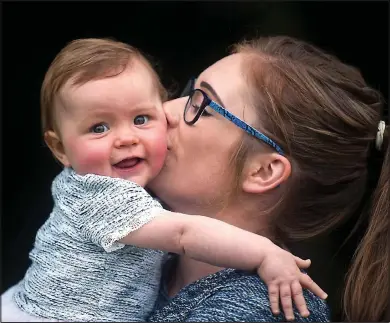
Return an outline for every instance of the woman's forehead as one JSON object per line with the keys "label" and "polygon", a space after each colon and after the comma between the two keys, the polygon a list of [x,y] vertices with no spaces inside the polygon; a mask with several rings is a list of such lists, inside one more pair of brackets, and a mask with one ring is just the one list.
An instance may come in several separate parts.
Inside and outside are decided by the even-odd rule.
{"label": "woman's forehead", "polygon": [[201,73],[196,81],[195,88],[201,88],[206,91],[210,98],[218,102],[216,96],[206,88],[202,87],[202,83],[206,83],[210,85],[222,102],[225,108],[238,116],[242,116],[245,103],[248,92],[248,87],[244,77],[242,66],[244,55],[240,54],[233,54],[225,57],[209,67]]}
{"label": "woman's forehead", "polygon": [[237,78],[241,73],[241,67],[243,56],[242,54],[233,54],[225,57],[221,59],[207,68],[200,74],[199,78],[203,78],[208,79],[214,78],[220,80],[227,76]]}

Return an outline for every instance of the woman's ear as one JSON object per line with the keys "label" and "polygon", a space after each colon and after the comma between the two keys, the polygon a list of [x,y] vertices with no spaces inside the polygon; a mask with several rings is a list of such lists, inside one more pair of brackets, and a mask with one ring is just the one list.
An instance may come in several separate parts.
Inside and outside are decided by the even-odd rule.
{"label": "woman's ear", "polygon": [[244,167],[244,173],[245,177],[242,185],[245,192],[250,193],[264,193],[277,187],[283,183],[291,174],[291,164],[287,158],[277,153],[265,154],[263,153],[259,155],[253,156],[249,162],[247,167]]}
{"label": "woman's ear", "polygon": [[57,134],[53,131],[46,131],[44,135],[44,139],[47,145],[52,152],[55,157],[62,163],[64,167],[70,167],[70,163],[69,160],[66,155],[62,142]]}

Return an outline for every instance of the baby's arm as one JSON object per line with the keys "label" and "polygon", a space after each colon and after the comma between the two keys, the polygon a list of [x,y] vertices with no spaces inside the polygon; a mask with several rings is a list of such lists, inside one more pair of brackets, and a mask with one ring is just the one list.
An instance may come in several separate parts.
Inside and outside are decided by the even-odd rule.
{"label": "baby's arm", "polygon": [[267,238],[249,232],[216,219],[198,215],[190,215],[178,213],[156,208],[152,210],[156,216],[149,222],[137,230],[130,233],[125,237],[119,241],[125,244],[129,244],[141,247],[161,250],[187,256],[200,261],[210,263],[217,266],[233,268],[245,270],[256,270],[268,252],[275,249],[275,245]]}
{"label": "baby's arm", "polygon": [[252,270],[256,269],[269,288],[271,307],[274,313],[279,313],[279,294],[285,314],[288,319],[293,319],[291,296],[293,298],[302,316],[308,316],[308,311],[302,293],[301,284],[309,289],[322,298],[326,298],[326,295],[319,286],[312,281],[308,276],[300,271],[298,267],[308,267],[309,263],[292,255],[274,244],[268,239],[259,235],[252,233],[218,220],[203,216],[182,214],[155,208],[152,212],[157,212],[155,217],[148,223],[124,237],[120,242],[146,248],[157,249],[188,256],[194,259],[222,267],[227,267],[245,270]]}

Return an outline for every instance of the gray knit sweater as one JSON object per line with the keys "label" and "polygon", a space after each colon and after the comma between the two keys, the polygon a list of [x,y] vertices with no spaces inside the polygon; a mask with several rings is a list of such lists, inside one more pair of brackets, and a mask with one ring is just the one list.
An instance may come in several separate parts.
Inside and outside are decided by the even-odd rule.
{"label": "gray knit sweater", "polygon": [[148,222],[155,216],[151,209],[161,207],[143,188],[129,181],[94,175],[80,176],[70,169],[64,169],[52,183],[52,193],[54,200],[54,208],[48,219],[38,231],[33,249],[30,254],[32,263],[14,296],[16,304],[31,315],[67,321],[145,321],[153,308],[158,293],[164,252],[122,245],[118,240]]}
{"label": "gray knit sweater", "polygon": [[[149,319],[152,322],[281,322],[286,320],[283,315],[274,316],[270,309],[267,285],[255,274],[233,269],[226,269],[203,278],[183,288],[174,298],[170,299],[167,295],[163,281],[158,300],[155,310]],[[325,302],[320,299],[310,292],[304,290],[304,295],[311,315],[307,318],[301,317],[296,310],[294,310],[295,320],[301,322],[328,322],[330,319],[329,309]]]}

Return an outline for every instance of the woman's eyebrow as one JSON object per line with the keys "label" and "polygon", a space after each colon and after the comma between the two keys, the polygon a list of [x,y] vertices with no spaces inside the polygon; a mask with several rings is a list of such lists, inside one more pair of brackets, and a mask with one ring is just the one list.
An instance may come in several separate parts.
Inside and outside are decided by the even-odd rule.
{"label": "woman's eyebrow", "polygon": [[226,107],[225,106],[221,99],[211,85],[205,81],[201,81],[200,86],[203,87],[209,91],[216,99],[221,106],[222,104],[222,107]]}

